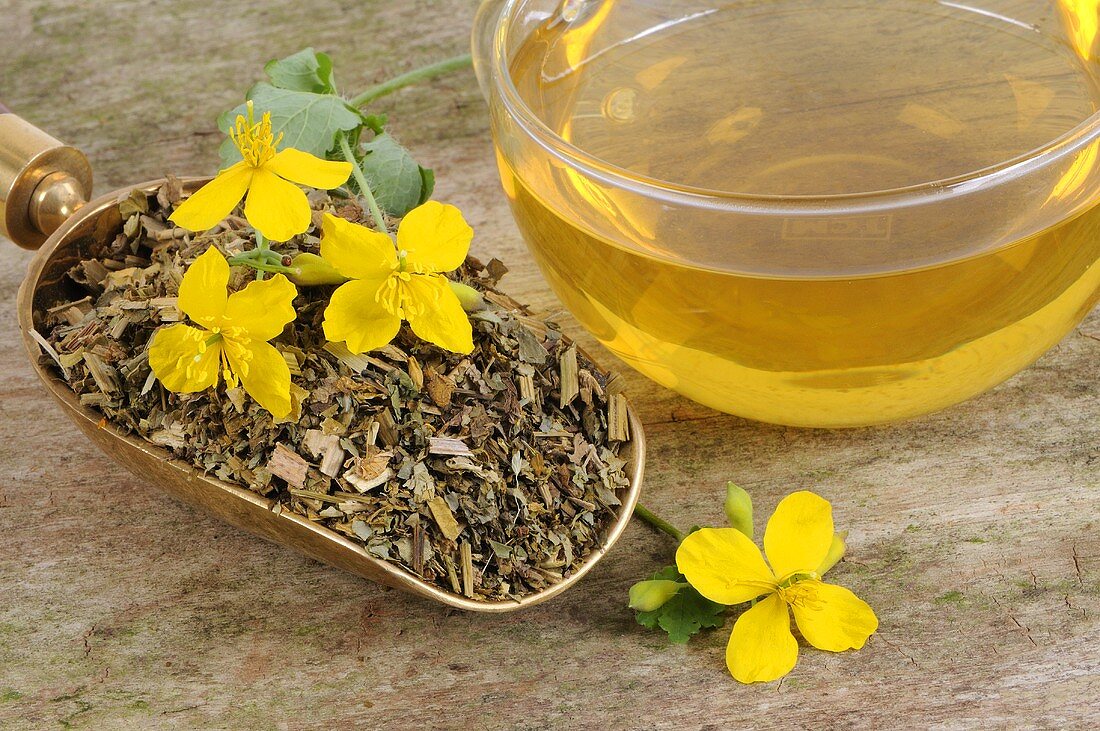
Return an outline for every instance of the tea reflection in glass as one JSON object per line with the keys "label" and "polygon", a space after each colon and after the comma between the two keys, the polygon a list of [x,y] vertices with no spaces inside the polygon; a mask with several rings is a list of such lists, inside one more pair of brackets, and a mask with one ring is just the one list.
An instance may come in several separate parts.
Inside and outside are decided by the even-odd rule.
{"label": "tea reflection in glass", "polygon": [[661,2],[654,0],[547,3],[511,2],[512,25],[499,34],[493,112],[499,164],[518,224],[554,290],[581,323],[620,358],[656,381],[709,406],[754,419],[804,426],[852,426],[890,421],[936,410],[987,390],[1035,360],[1085,316],[1100,296],[1100,173],[1095,112],[1100,101],[1100,74],[1090,55],[1097,28],[1078,21],[1082,3],[1059,6],[1061,23],[1040,29],[997,12],[989,0],[980,8],[927,0],[768,0],[760,2]]}

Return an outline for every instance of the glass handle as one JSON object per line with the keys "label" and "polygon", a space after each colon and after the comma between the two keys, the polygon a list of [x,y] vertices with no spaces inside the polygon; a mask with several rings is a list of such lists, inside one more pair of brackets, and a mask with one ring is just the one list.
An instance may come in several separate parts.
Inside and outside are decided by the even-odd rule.
{"label": "glass handle", "polygon": [[509,0],[483,0],[475,16],[472,33],[472,54],[475,70],[483,96],[488,102],[490,95],[490,84],[493,64],[494,40],[502,15],[510,4]]}
{"label": "glass handle", "polygon": [[36,249],[67,219],[89,199],[92,191],[92,170],[87,158],[79,150],[56,139],[16,115],[0,102],[0,232],[22,248]]}

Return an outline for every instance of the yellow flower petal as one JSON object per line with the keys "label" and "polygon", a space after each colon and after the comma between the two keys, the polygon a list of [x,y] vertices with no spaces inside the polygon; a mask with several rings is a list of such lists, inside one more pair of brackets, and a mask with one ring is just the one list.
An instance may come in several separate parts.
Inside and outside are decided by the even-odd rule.
{"label": "yellow flower petal", "polygon": [[297,294],[295,286],[282,274],[277,274],[270,279],[250,282],[244,289],[229,296],[222,323],[225,328],[240,328],[252,340],[267,341],[281,334],[287,323],[295,319],[296,313],[292,303]]}
{"label": "yellow flower petal", "polygon": [[352,353],[361,353],[381,347],[392,341],[400,327],[401,319],[388,311],[376,300],[376,295],[385,278],[370,280],[354,280],[340,286],[333,294],[326,310],[323,326],[326,338],[333,342],[344,342]]}
{"label": "yellow flower petal", "polygon": [[827,501],[812,492],[800,491],[791,494],[782,500],[769,520],[764,534],[764,551],[773,570],[781,579],[794,572],[815,572],[824,561],[830,549],[834,533],[831,506]]}
{"label": "yellow flower petal", "polygon": [[817,570],[818,576],[823,576],[837,564],[844,557],[846,550],[846,545],[845,540],[849,531],[842,531],[834,534],[828,553],[822,563]]}
{"label": "yellow flower petal", "polygon": [[445,277],[437,275],[412,274],[406,286],[406,294],[410,301],[403,303],[405,317],[416,335],[420,338],[456,353],[467,354],[473,351],[472,327],[468,317],[459,300]]}
{"label": "yellow flower petal", "polygon": [[798,645],[790,629],[790,619],[786,603],[777,595],[773,594],[763,599],[742,614],[735,623],[726,652],[727,667],[734,678],[742,683],[769,682],[783,677],[796,665],[798,653]]}
{"label": "yellow flower petal", "polygon": [[245,206],[245,216],[250,224],[271,241],[282,242],[304,232],[308,229],[311,219],[310,207],[305,193],[295,185],[283,179],[266,169],[260,168],[254,172]]}
{"label": "yellow flower petal", "polygon": [[254,168],[241,161],[218,173],[215,178],[197,191],[179,205],[169,218],[176,225],[189,230],[199,232],[208,230],[226,218],[243,198],[252,180]]}
{"label": "yellow flower petal", "polygon": [[757,546],[741,532],[732,528],[704,528],[688,535],[677,550],[676,561],[678,569],[695,589],[708,599],[723,604],[731,605],[751,600],[775,590],[776,586],[775,577],[764,561]]}
{"label": "yellow flower petal", "polygon": [[230,268],[224,256],[214,247],[210,247],[191,264],[185,272],[179,288],[177,305],[180,310],[197,323],[209,328],[218,322],[226,309],[227,299],[227,287],[230,275]]}
{"label": "yellow flower petal", "polygon": [[159,330],[153,335],[148,352],[149,362],[154,374],[166,389],[178,393],[194,393],[217,385],[219,378],[219,356],[222,348],[219,342],[205,347],[206,340],[211,337],[211,333],[182,324],[176,324]]}
{"label": "yellow flower petal", "polygon": [[400,223],[397,236],[398,248],[407,252],[406,260],[414,269],[425,272],[448,272],[460,267],[469,251],[474,230],[467,224],[458,208],[434,201],[430,201],[407,213]]}
{"label": "yellow flower petal", "polygon": [[225,350],[231,367],[247,393],[263,408],[277,418],[284,418],[291,411],[291,397],[290,392],[291,378],[288,364],[276,348],[268,343],[253,341],[243,348],[230,345]]}
{"label": "yellow flower petal", "polygon": [[265,169],[297,184],[319,189],[333,189],[346,182],[351,173],[351,164],[343,161],[331,161],[323,160],[305,152],[292,148],[287,148],[277,153],[264,165]]}
{"label": "yellow flower petal", "polygon": [[387,235],[350,222],[342,218],[325,213],[323,217],[322,227],[321,256],[342,275],[351,279],[376,280],[386,277],[398,267],[397,255],[392,240]]}
{"label": "yellow flower petal", "polygon": [[816,648],[835,652],[862,648],[870,635],[877,630],[878,620],[870,606],[846,588],[813,580],[799,581],[784,593],[791,605],[799,629],[805,639]]}

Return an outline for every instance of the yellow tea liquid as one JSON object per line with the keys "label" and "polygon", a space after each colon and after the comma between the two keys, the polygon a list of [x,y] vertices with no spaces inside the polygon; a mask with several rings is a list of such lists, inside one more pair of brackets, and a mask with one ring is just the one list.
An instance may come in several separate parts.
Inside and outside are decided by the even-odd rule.
{"label": "yellow tea liquid", "polygon": [[[987,196],[977,205],[876,210],[839,219],[828,215],[738,219],[715,211],[704,216],[615,191],[544,155],[511,153],[502,145],[497,153],[515,216],[551,286],[580,322],[614,353],[648,377],[704,404],[753,419],[804,426],[852,426],[890,421],[936,410],[981,392],[1020,370],[1057,342],[1097,302],[1100,287],[1100,177],[1095,146],[1065,158],[1023,206],[1018,197]],[[513,57],[512,76],[521,99],[550,130],[604,165],[664,184],[755,196],[823,196],[884,191],[964,176],[1041,147],[1083,122],[1100,104],[1097,70],[1073,45],[1006,17],[928,0],[769,0],[765,2],[685,3],[609,1],[571,4],[532,33]],[[1078,202],[1038,231],[1028,223],[1072,196]]]}

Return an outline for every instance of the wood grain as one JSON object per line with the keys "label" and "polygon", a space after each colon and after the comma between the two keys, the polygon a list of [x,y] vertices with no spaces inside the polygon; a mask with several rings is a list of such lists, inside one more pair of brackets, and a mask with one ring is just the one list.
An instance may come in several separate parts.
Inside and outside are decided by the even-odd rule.
{"label": "wood grain", "polygon": [[[976,401],[897,427],[838,432],[798,430],[754,424],[709,411],[626,374],[651,444],[645,501],[682,525],[720,521],[722,485],[732,478],[751,490],[762,514],[793,488],[813,488],[833,501],[839,525],[851,528],[850,555],[834,575],[877,608],[883,626],[864,651],[839,656],[806,650],[796,670],[780,684],[740,687],[727,676],[722,659],[728,628],[678,648],[636,625],[624,605],[629,584],[668,561],[672,545],[637,522],[587,579],[559,600],[503,618],[460,614],[374,585],[241,534],[164,497],[100,455],[47,401],[20,349],[13,298],[30,256],[5,243],[0,252],[0,727],[6,729],[380,728],[505,729],[954,728],[1085,728],[1100,725],[1100,596],[1100,317],[1096,314],[1032,368]],[[312,44],[332,53],[344,90],[462,51],[474,6],[458,0],[262,2],[136,0],[1,0],[0,88],[7,103],[54,135],[85,148],[98,170],[97,193],[165,173],[207,174],[217,162],[214,116],[237,101],[267,60]],[[436,167],[440,198],[463,207],[478,232],[474,253],[504,258],[514,270],[503,282],[511,294],[546,309],[556,307],[516,232],[496,180],[482,104],[472,77],[460,76],[400,94],[382,105],[422,159]],[[584,346],[611,359],[565,318]]]}

